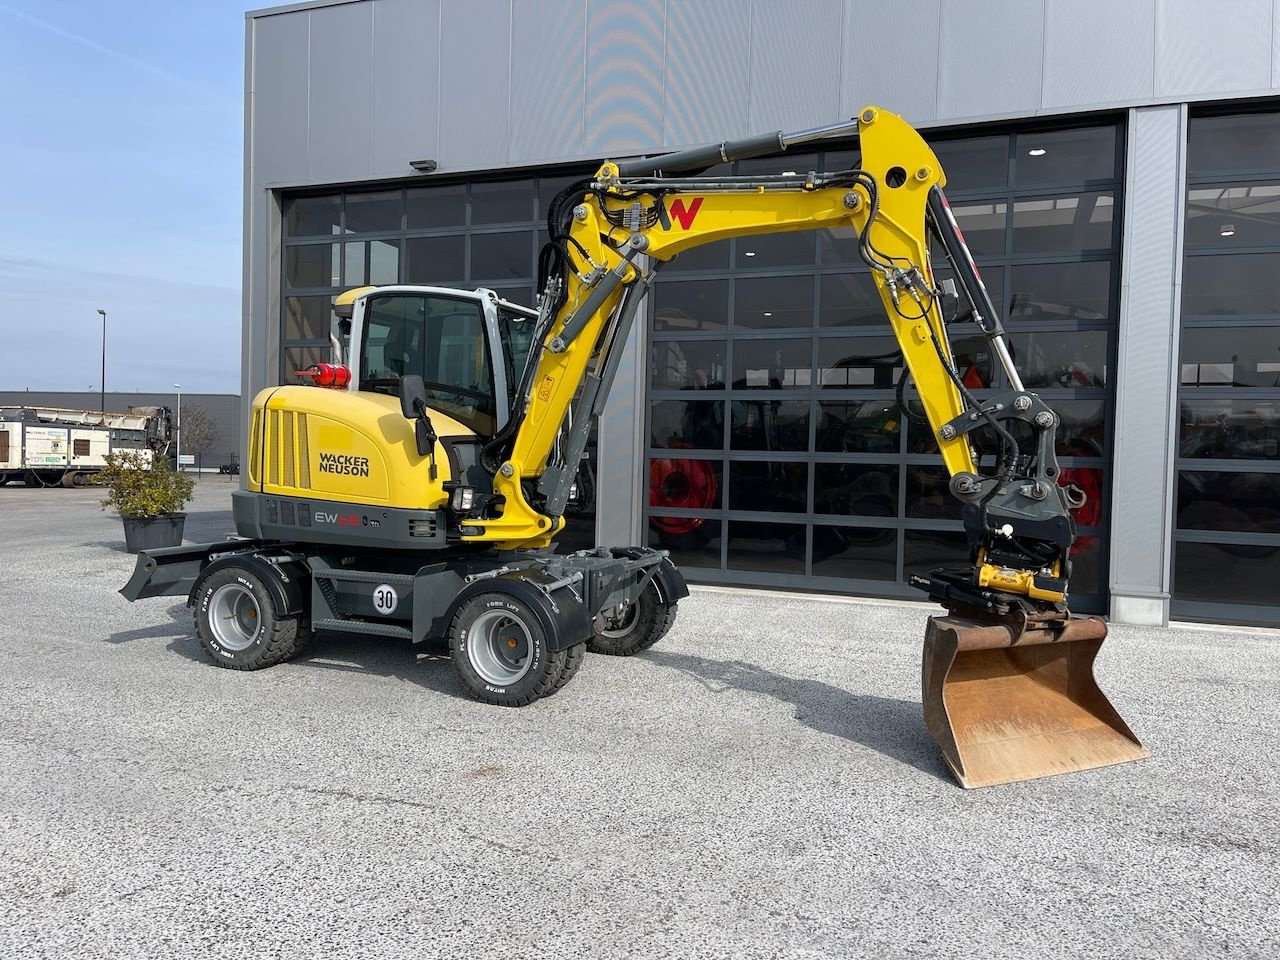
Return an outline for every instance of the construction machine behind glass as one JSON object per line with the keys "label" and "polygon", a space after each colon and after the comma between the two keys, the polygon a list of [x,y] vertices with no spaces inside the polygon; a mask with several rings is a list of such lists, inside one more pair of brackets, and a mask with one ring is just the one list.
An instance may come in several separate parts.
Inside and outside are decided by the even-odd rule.
{"label": "construction machine behind glass", "polygon": [[[470,695],[501,705],[522,705],[558,689],[575,673],[586,649],[628,655],[647,648],[668,630],[687,587],[663,550],[632,546],[554,553],[593,420],[599,415],[637,311],[661,266],[689,248],[733,237],[824,228],[852,228],[860,260],[870,271],[963,510],[971,563],[912,579],[948,611],[930,620],[923,647],[924,720],[963,786],[989,785],[1137,759],[1146,753],[1095,683],[1091,666],[1107,631],[1101,619],[1072,617],[1066,605],[1078,491],[1063,483],[1055,454],[1056,414],[1018,378],[1000,320],[946,203],[944,173],[930,148],[902,118],[870,106],[850,122],[790,134],[776,133],[643,159],[607,163],[550,201],[536,312],[501,300],[493,292],[410,286],[359,288],[338,298],[333,362],[309,369],[312,386],[268,387],[253,400],[245,489],[232,495],[237,540],[144,553],[124,596],[186,595],[194,608],[198,638],[216,664],[241,670],[264,667],[293,655],[313,629],[334,629],[422,640],[447,637],[460,678]],[[857,135],[861,161],[857,169],[762,176],[703,175],[711,165],[773,154],[795,145]],[[947,324],[977,325],[1009,381],[1008,391],[978,399],[956,370]],[[952,277],[940,280],[930,260],[932,242]],[[998,454],[984,463],[976,453],[979,434]]]}

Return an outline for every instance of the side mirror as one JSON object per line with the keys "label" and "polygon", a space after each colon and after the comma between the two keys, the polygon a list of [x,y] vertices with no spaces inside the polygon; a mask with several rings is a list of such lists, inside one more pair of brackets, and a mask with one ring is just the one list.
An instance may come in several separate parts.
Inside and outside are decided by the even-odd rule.
{"label": "side mirror", "polygon": [[425,407],[426,401],[425,385],[422,377],[417,375],[401,376],[399,387],[399,392],[402,414],[406,419],[417,419],[419,415],[419,410]]}

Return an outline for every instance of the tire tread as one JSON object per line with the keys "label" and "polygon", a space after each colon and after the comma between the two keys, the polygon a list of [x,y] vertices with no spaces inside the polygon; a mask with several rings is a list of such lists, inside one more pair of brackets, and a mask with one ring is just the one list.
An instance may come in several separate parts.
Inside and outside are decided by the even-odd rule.
{"label": "tire tread", "polygon": [[556,693],[572,680],[579,670],[586,656],[588,644],[584,642],[576,645],[560,653],[563,658],[558,675],[551,689],[546,695],[550,696]]}

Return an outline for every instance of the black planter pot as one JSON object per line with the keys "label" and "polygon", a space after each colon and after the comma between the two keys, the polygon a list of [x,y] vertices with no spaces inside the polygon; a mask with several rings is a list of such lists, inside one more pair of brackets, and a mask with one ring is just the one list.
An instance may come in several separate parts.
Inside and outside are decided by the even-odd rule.
{"label": "black planter pot", "polygon": [[132,553],[164,547],[181,546],[183,539],[185,513],[173,513],[149,517],[122,516],[127,552]]}

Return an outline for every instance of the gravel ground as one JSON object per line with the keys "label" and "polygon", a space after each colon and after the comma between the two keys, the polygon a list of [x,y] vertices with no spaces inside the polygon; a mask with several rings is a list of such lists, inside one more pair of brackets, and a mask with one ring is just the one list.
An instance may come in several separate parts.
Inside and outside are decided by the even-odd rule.
{"label": "gravel ground", "polygon": [[[1280,952],[1275,740],[1280,636],[1263,632],[1116,627],[1099,663],[1099,679],[1154,755],[1145,762],[973,792],[952,783],[921,723],[916,677],[927,607],[695,589],[671,634],[651,653],[632,659],[592,657],[562,694],[517,711],[467,701],[446,658],[399,642],[323,633],[304,659],[252,675],[216,669],[201,657],[184,604],[165,598],[129,605],[115,593],[132,569],[117,518],[98,510],[93,491],[35,490],[0,488],[5,549],[0,597],[0,955],[30,957],[879,957],[1276,957]],[[230,528],[228,481],[202,481],[187,527],[188,540],[217,539]]]}

